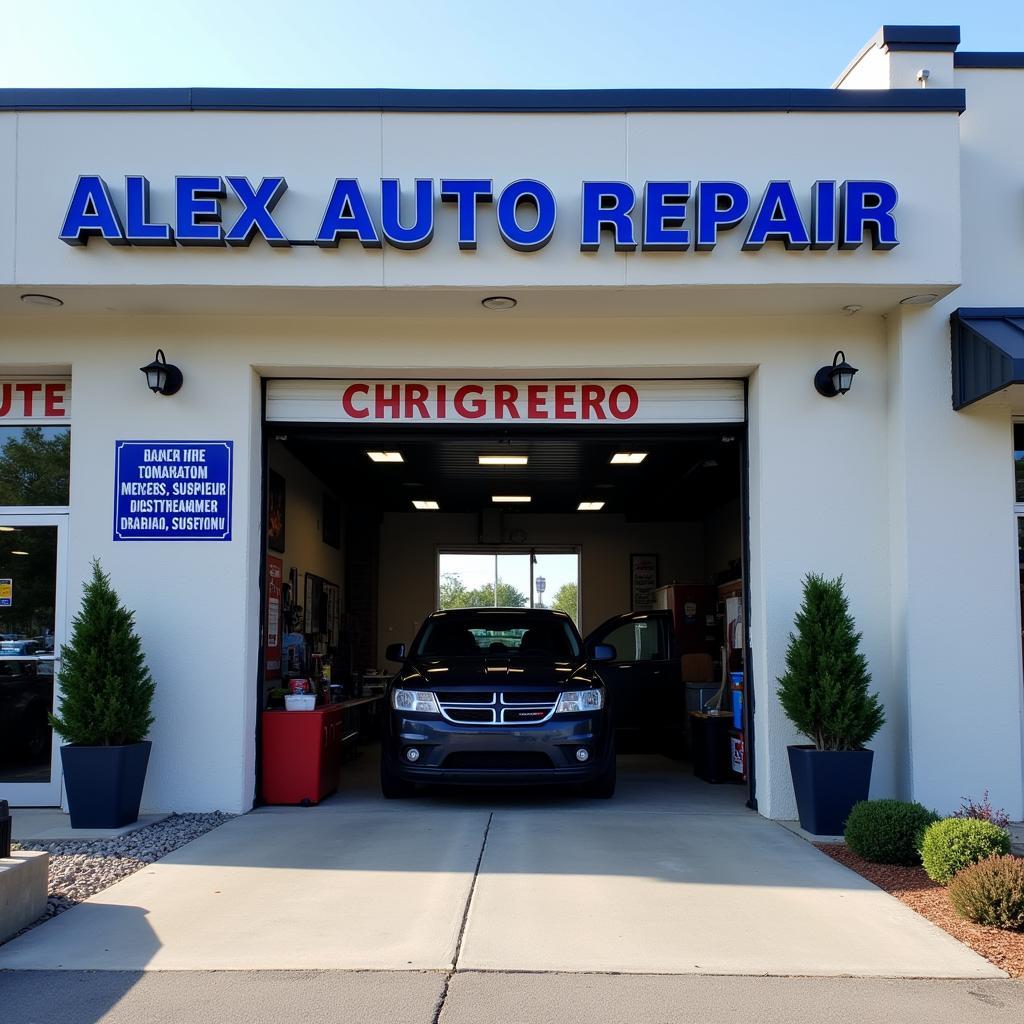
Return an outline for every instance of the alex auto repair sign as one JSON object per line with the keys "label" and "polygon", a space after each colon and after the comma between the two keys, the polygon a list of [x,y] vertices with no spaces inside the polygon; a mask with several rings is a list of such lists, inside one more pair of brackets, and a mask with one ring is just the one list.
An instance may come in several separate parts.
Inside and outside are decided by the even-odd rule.
{"label": "alex auto repair sign", "polygon": [[266,416],[267,422],[312,422],[374,425],[408,423],[443,425],[501,424],[506,426],[546,424],[621,424],[742,422],[744,417],[743,382],[728,380],[355,380],[271,380],[267,387]]}

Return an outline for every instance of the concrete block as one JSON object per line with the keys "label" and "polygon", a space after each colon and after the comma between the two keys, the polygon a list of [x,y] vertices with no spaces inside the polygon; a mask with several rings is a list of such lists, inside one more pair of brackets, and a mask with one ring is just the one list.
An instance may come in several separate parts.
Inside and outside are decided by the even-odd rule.
{"label": "concrete block", "polygon": [[0,942],[4,941],[42,915],[46,910],[48,887],[48,864],[49,854],[43,851],[14,851],[10,858],[0,858]]}

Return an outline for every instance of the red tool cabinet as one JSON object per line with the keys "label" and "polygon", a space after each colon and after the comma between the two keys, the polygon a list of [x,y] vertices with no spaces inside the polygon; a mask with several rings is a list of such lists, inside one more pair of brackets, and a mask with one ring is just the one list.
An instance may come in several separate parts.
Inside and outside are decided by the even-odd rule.
{"label": "red tool cabinet", "polygon": [[269,710],[262,713],[262,789],[264,800],[270,804],[315,804],[334,791],[338,785],[345,734],[345,707],[340,703],[306,711]]}

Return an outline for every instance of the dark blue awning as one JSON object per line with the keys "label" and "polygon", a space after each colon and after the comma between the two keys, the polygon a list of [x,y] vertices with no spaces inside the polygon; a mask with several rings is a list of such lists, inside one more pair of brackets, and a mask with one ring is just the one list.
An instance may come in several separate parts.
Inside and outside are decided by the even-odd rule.
{"label": "dark blue awning", "polygon": [[1024,308],[958,308],[951,316],[953,407],[958,410],[990,395],[1017,384],[1024,384]]}

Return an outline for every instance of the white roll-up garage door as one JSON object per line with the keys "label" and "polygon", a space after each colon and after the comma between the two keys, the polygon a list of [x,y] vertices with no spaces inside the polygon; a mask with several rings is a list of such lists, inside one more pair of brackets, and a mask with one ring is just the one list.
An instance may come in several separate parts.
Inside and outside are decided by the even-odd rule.
{"label": "white roll-up garage door", "polygon": [[629,425],[737,423],[745,422],[745,393],[743,380],[704,379],[556,380],[271,379],[266,384],[266,418],[267,422],[362,424],[422,423],[449,426],[500,425]]}

